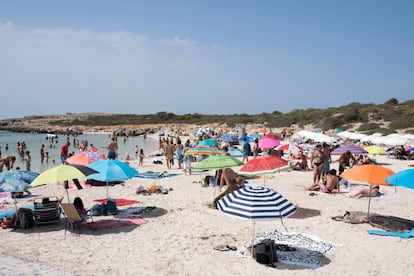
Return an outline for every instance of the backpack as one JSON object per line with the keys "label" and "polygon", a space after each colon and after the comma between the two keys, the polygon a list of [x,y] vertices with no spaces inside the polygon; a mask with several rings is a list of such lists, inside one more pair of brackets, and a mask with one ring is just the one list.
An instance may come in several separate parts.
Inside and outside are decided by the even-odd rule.
{"label": "backpack", "polygon": [[272,263],[277,262],[276,247],[274,241],[270,239],[265,239],[259,243],[254,246],[254,255],[257,262],[263,264],[274,267],[275,265]]}
{"label": "backpack", "polygon": [[93,216],[99,216],[106,215],[106,209],[105,204],[102,204],[98,203],[94,205],[93,205],[91,209],[90,210],[90,214]]}
{"label": "backpack", "polygon": [[16,227],[20,229],[28,229],[33,227],[35,223],[32,210],[27,208],[19,208],[16,213]]}
{"label": "backpack", "polygon": [[109,215],[115,215],[118,211],[115,199],[111,198],[108,198],[106,204],[106,213]]}

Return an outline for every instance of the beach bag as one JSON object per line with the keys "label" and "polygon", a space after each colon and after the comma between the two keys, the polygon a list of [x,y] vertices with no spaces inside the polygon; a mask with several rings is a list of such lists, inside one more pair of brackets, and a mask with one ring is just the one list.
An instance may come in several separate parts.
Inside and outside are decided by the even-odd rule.
{"label": "beach bag", "polygon": [[17,211],[16,223],[16,227],[20,229],[29,229],[33,227],[35,223],[32,210],[27,208],[19,208]]}
{"label": "beach bag", "polygon": [[93,205],[91,209],[90,210],[90,214],[93,216],[101,216],[106,214],[106,209],[105,204],[102,204],[98,203],[94,205]]}
{"label": "beach bag", "polygon": [[115,199],[111,198],[108,198],[106,204],[106,214],[111,215],[115,215],[117,212],[118,211]]}
{"label": "beach bag", "polygon": [[274,267],[274,262],[277,262],[276,247],[274,241],[270,239],[266,239],[254,246],[254,256],[257,262],[263,264]]}

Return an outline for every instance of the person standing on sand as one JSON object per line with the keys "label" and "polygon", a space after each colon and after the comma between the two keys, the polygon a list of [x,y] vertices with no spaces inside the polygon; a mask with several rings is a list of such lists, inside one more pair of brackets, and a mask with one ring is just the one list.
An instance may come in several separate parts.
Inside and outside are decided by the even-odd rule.
{"label": "person standing on sand", "polygon": [[169,169],[171,169],[171,165],[173,160],[173,156],[174,152],[173,145],[171,145],[169,140],[167,140],[166,143],[166,147],[165,152],[167,167]]}
{"label": "person standing on sand", "polygon": [[111,138],[111,140],[109,144],[108,145],[108,159],[113,160],[115,161],[118,148],[117,141],[116,143],[115,138]]}

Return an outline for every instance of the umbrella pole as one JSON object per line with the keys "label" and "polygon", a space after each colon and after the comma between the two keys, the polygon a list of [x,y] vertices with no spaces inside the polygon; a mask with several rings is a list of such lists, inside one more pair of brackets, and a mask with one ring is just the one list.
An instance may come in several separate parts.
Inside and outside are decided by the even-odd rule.
{"label": "umbrella pole", "polygon": [[252,257],[254,257],[254,247],[255,233],[255,221],[253,221],[253,229],[252,244]]}
{"label": "umbrella pole", "polygon": [[[370,210],[371,196],[369,198],[368,209],[366,222],[369,223],[370,214]],[[372,185],[370,185],[370,193],[371,191]]]}
{"label": "umbrella pole", "polygon": [[109,183],[107,180],[106,191],[106,197],[108,200],[109,190]]}
{"label": "umbrella pole", "polygon": [[70,203],[70,201],[68,189],[65,189],[66,191],[68,203]]}

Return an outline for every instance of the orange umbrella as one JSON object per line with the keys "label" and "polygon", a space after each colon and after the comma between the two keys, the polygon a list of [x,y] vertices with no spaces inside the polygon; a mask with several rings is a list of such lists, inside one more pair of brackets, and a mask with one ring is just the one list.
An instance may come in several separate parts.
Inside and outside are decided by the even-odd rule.
{"label": "orange umbrella", "polygon": [[[384,180],[390,175],[394,174],[394,171],[384,167],[377,165],[368,164],[362,165],[355,166],[342,173],[340,176],[341,177],[350,181],[373,185],[378,185],[391,186]],[[369,197],[367,220],[369,220],[369,216],[371,197]],[[370,188],[371,190],[371,185]]]}
{"label": "orange umbrella", "polygon": [[340,175],[341,177],[346,179],[350,181],[359,182],[364,184],[379,185],[383,185],[390,186],[384,179],[391,175],[395,172],[385,167],[377,165],[367,164],[365,165],[355,166],[347,170]]}

